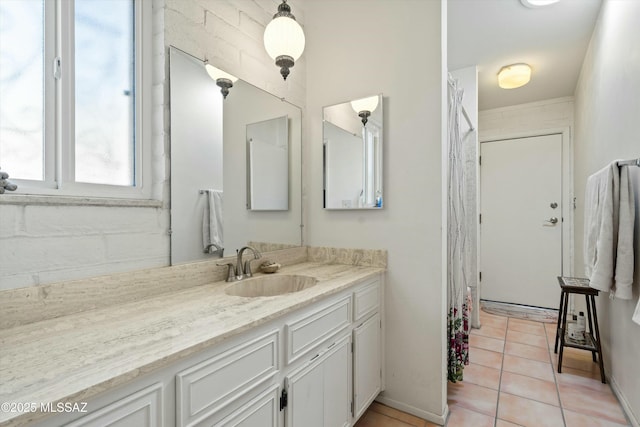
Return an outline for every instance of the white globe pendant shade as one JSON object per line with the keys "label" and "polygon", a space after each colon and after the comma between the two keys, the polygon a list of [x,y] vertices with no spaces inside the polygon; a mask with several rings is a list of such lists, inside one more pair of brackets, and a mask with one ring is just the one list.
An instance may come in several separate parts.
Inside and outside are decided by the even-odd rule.
{"label": "white globe pendant shade", "polygon": [[265,29],[264,36],[264,45],[267,52],[272,59],[274,59],[277,66],[281,67],[281,73],[285,81],[289,73],[289,69],[294,66],[296,60],[302,55],[305,45],[305,37],[302,28],[296,21],[294,15],[290,14],[291,9],[285,0],[278,8],[278,13],[274,14],[274,19],[269,23]]}
{"label": "white globe pendant shade", "polygon": [[238,79],[238,78],[215,67],[207,63],[205,66],[205,68],[208,74],[216,83],[221,89],[222,96],[225,100],[228,94],[229,94],[229,90]]}
{"label": "white globe pendant shade", "polygon": [[379,96],[374,96],[351,101],[351,105],[354,111],[358,113],[362,111],[366,111],[373,112],[377,108],[379,100]]}

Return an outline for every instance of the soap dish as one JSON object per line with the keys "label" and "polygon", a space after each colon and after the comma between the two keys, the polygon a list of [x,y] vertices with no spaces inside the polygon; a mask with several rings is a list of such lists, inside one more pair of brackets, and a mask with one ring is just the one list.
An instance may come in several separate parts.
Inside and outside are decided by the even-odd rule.
{"label": "soap dish", "polygon": [[278,271],[281,266],[281,264],[273,262],[274,261],[266,261],[260,265],[260,270],[265,273],[274,273]]}

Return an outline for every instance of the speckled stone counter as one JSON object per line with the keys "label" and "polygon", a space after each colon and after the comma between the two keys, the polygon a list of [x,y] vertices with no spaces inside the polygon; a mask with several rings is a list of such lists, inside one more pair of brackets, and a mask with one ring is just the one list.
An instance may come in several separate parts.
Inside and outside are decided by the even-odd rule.
{"label": "speckled stone counter", "polygon": [[[361,282],[384,271],[386,262],[386,252],[374,266],[350,265],[325,262],[301,262],[283,267],[277,274],[297,274],[310,276],[319,280],[317,285],[299,292],[272,297],[245,298],[225,295],[224,290],[229,284],[223,281],[215,281],[190,287],[178,286],[174,289],[145,298],[128,299],[129,302],[109,305],[0,329],[0,402],[53,402],[84,401],[91,397],[202,350],[236,334],[243,332]],[[0,412],[0,425],[23,425],[42,414],[22,414]],[[188,278],[188,272],[183,272],[178,279]]]}

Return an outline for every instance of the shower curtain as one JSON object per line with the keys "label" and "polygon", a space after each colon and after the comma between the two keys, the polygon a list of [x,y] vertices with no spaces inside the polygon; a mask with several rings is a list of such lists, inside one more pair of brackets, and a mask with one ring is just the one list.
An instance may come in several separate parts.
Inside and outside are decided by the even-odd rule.
{"label": "shower curtain", "polygon": [[463,90],[459,88],[456,80],[449,76],[448,83],[448,211],[448,259],[448,323],[448,380],[452,382],[462,381],[464,365],[469,363],[468,359],[469,310],[470,302],[467,298],[467,290],[469,274],[468,245],[468,232],[465,226],[465,202],[466,186],[464,177],[463,142],[461,137],[460,124]]}

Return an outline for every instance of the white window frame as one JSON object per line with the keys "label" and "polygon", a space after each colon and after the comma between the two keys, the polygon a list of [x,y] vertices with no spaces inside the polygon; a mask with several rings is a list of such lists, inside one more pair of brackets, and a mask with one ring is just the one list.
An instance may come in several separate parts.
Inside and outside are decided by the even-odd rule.
{"label": "white window frame", "polygon": [[[44,169],[43,180],[10,179],[19,186],[14,195],[74,196],[85,197],[131,199],[151,199],[152,175],[151,171],[152,117],[152,2],[147,0],[134,0],[134,20],[135,102],[134,136],[135,140],[134,185],[128,186],[75,182],[75,155],[74,54],[74,28],[75,24],[74,3],[66,0],[48,1],[43,2],[45,7],[44,62]],[[11,174],[10,165],[5,165],[6,172]],[[59,79],[54,75],[59,67]],[[55,66],[59,58],[60,67]]]}

